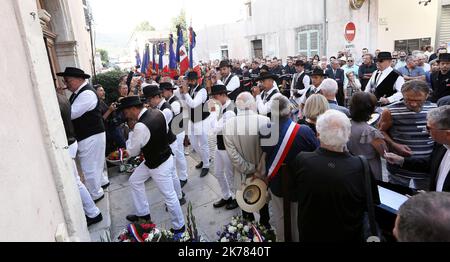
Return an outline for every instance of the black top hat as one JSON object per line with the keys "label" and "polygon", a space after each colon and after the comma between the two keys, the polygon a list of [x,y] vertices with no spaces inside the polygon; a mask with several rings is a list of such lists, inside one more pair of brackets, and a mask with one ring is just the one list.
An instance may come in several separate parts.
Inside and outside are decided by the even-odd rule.
{"label": "black top hat", "polygon": [[324,71],[320,68],[314,68],[311,74],[311,76],[325,76]]}
{"label": "black top hat", "polygon": [[387,60],[391,60],[393,59],[391,53],[389,52],[381,52],[378,54],[377,61],[381,62]]}
{"label": "black top hat", "polygon": [[273,79],[274,81],[278,80],[279,77],[276,75],[272,74],[268,72],[263,72],[259,74],[261,75],[255,80],[260,81],[262,81],[268,79]]}
{"label": "black top hat", "polygon": [[120,103],[118,109],[120,111],[131,107],[138,106],[142,106],[143,104],[139,96],[127,96],[129,97],[124,97],[124,98],[120,100]]}
{"label": "black top hat", "polygon": [[219,84],[215,85],[211,87],[211,91],[210,95],[214,95],[225,94],[229,93],[229,92],[226,87],[226,86],[222,84]]}
{"label": "black top hat", "polygon": [[87,74],[82,70],[77,68],[71,67],[66,67],[65,71],[63,72],[57,73],[57,76],[66,77],[74,77],[78,78],[89,79],[91,76]]}
{"label": "black top hat", "polygon": [[190,80],[198,80],[198,74],[196,72],[192,71],[193,72],[189,72],[187,76],[187,79]]}
{"label": "black top hat", "polygon": [[228,67],[232,68],[232,67],[231,63],[227,60],[223,60],[223,62],[222,60],[217,68],[219,70],[224,67]]}
{"label": "black top hat", "polygon": [[438,59],[438,63],[443,62],[450,62],[450,53],[443,53],[441,54],[440,54]]}
{"label": "black top hat", "polygon": [[259,69],[262,70],[270,71],[269,67],[267,65],[264,65]]}
{"label": "black top hat", "polygon": [[156,85],[147,85],[149,86],[145,86],[143,89],[144,96],[148,98],[154,97],[161,94],[161,92],[158,86]]}
{"label": "black top hat", "polygon": [[162,82],[164,83],[160,83],[160,90],[176,90],[176,88],[174,88],[172,84],[168,82]]}

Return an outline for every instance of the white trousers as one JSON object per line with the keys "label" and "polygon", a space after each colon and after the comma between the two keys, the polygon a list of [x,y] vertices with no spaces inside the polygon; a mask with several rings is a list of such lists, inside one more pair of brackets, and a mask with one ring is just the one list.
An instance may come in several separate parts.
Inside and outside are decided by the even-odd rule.
{"label": "white trousers", "polygon": [[[270,220],[272,225],[274,225],[276,231],[277,241],[280,242],[285,242],[284,225],[284,217],[283,202],[283,198],[277,197],[269,190],[271,200],[269,203],[269,208],[271,216]],[[291,202],[291,234],[293,242],[299,242],[299,236],[297,219],[298,217],[298,203]]]}
{"label": "white trousers", "polygon": [[86,187],[91,195],[93,200],[96,200],[103,196],[104,193],[102,187],[101,189],[104,169],[105,159],[106,136],[104,132],[100,134],[94,135],[83,140],[78,142],[78,157],[80,161],[81,168],[85,178],[85,183]]}
{"label": "white trousers", "polygon": [[89,193],[85,186],[81,181],[78,173],[76,164],[74,159],[75,159],[76,154],[78,146],[77,142],[76,142],[69,146],[69,152],[70,156],[73,160],[73,171],[79,191],[82,202],[83,208],[86,216],[90,218],[94,218],[100,214],[100,211],[97,206],[96,206]]}
{"label": "white trousers", "polygon": [[215,155],[214,163],[215,167],[215,171],[214,173],[219,183],[222,193],[222,199],[227,200],[233,197],[235,191],[234,184],[234,173],[232,164],[230,159],[226,151],[227,150],[218,150],[217,148]]}
{"label": "white trousers", "polygon": [[204,133],[199,134],[192,129],[189,137],[191,144],[193,148],[200,156],[203,163],[203,168],[209,168],[210,166],[209,160],[210,158],[209,150],[208,137],[207,132],[202,132]]}
{"label": "white trousers", "polygon": [[137,216],[144,216],[150,214],[150,210],[145,188],[145,181],[152,177],[158,189],[162,195],[171,217],[171,222],[174,229],[178,230],[184,226],[184,218],[177,194],[174,188],[173,173],[171,170],[174,164],[172,155],[168,160],[155,169],[150,169],[145,165],[145,161],[138,166],[131,176],[129,180],[133,200]]}
{"label": "white trousers", "polygon": [[176,142],[171,145],[170,144],[173,153],[175,157],[176,167],[176,168],[178,175],[179,180],[180,180],[184,181],[188,179],[187,164],[187,163],[184,152],[184,144],[185,132],[182,132],[176,136],[177,138]]}

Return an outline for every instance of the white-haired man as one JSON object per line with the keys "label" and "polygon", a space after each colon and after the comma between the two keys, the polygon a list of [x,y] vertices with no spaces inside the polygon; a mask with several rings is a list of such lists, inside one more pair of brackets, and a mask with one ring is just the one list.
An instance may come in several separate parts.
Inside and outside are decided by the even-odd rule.
{"label": "white-haired man", "polygon": [[[317,129],[321,147],[314,152],[300,152],[291,168],[296,171],[294,176],[299,205],[298,210],[298,218],[299,238],[301,242],[362,242],[362,228],[363,214],[366,209],[366,191],[364,185],[364,169],[361,160],[347,152],[345,148],[351,133],[351,123],[346,115],[336,110],[329,110],[318,118]],[[373,181],[374,202],[379,202],[378,192]]]}
{"label": "white-haired man", "polygon": [[338,83],[333,79],[328,78],[328,79],[323,80],[323,81],[319,87],[319,89],[321,93],[328,101],[330,108],[330,109],[334,109],[339,111],[345,114],[349,117],[350,117],[350,113],[348,109],[342,106],[338,105],[336,98],[336,95],[338,91]]}
{"label": "white-haired man", "polygon": [[[224,125],[223,134],[225,147],[235,171],[235,184],[239,186],[246,177],[257,176],[261,178],[265,178],[264,161],[261,146],[261,139],[259,135],[262,128],[270,123],[270,118],[256,114],[256,102],[253,96],[248,92],[243,92],[236,98],[236,105],[238,109],[237,116],[227,120]],[[260,223],[269,226],[269,221],[268,204],[260,212],[261,216]],[[242,211],[244,218],[254,220],[253,214]]]}

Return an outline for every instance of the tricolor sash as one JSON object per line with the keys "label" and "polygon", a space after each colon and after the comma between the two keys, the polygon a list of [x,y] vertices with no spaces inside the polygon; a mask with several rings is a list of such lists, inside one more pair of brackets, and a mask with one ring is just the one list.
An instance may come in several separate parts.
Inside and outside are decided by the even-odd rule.
{"label": "tricolor sash", "polygon": [[289,151],[293,144],[295,138],[300,128],[300,125],[292,121],[284,137],[272,164],[271,164],[267,175],[270,181],[274,178],[274,177],[278,172],[285,159],[286,158]]}

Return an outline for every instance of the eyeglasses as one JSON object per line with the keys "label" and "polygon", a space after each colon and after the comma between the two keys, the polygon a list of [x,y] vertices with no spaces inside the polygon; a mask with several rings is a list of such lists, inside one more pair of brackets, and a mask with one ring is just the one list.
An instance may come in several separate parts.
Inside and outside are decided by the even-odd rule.
{"label": "eyeglasses", "polygon": [[439,131],[450,131],[450,130],[446,129],[441,129],[433,128],[428,125],[427,124],[426,128],[428,132],[431,132],[432,130]]}

